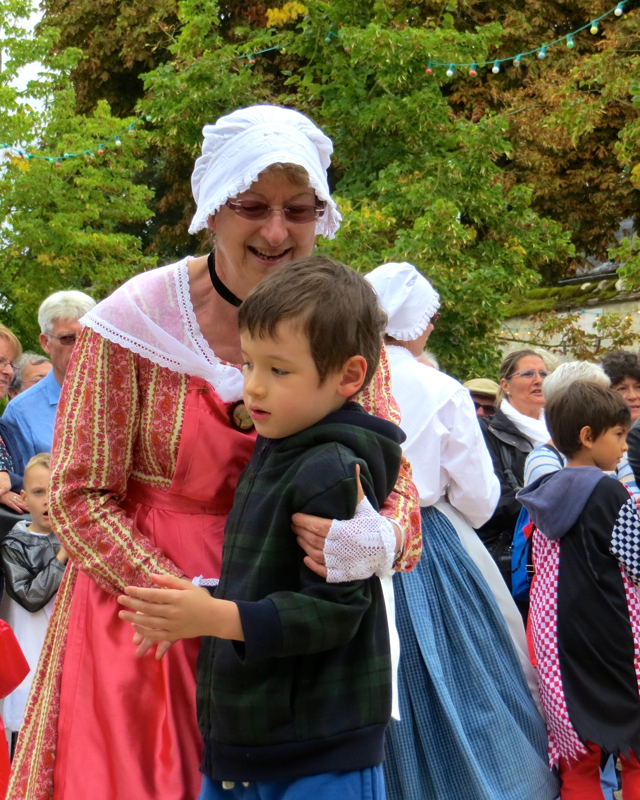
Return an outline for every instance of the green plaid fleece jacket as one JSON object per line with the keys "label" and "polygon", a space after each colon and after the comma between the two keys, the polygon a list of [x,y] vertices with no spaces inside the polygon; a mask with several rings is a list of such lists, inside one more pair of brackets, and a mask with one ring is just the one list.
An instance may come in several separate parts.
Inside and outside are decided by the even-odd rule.
{"label": "green plaid fleece jacket", "polygon": [[203,638],[197,669],[197,696],[199,723],[204,741],[203,770],[212,780],[255,781],[361,769],[382,763],[385,728],[391,716],[391,672],[389,638],[384,601],[379,578],[331,585],[303,565],[304,554],[291,529],[291,516],[299,511],[327,518],[350,519],[358,505],[355,465],[359,464],[363,490],[374,507],[379,508],[393,489],[399,472],[403,432],[390,422],[368,415],[357,403],[350,403],[310,428],[281,440],[258,438],[253,458],[241,476],[226,526],[221,579],[214,596],[237,602],[246,641],[240,642]]}

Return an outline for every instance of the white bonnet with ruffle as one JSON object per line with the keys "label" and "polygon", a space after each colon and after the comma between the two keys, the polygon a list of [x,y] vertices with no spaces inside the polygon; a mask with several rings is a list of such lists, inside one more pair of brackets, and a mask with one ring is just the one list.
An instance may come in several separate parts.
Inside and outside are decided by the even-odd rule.
{"label": "white bonnet with ruffle", "polygon": [[373,287],[388,317],[386,332],[390,337],[400,341],[408,341],[417,339],[423,334],[440,305],[439,295],[425,277],[411,264],[407,262],[398,263],[394,262],[380,266],[364,277]]}
{"label": "white bonnet with ruffle", "polygon": [[228,200],[247,190],[265,168],[276,163],[292,163],[302,167],[308,172],[310,184],[319,199],[327,203],[326,209],[316,224],[316,233],[332,239],[339,227],[341,216],[330,194],[326,175],[333,149],[332,141],[313,122],[300,112],[272,105],[259,105],[237,110],[217,120],[216,124],[204,125],[202,155],[197,159],[191,179],[193,194],[197,204],[197,209],[188,231],[193,234],[206,227],[209,216],[213,214]]}

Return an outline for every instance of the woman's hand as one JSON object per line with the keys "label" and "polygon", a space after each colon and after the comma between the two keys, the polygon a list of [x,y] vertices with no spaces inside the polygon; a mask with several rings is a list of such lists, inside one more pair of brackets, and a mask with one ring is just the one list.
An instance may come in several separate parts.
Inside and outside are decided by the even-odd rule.
{"label": "woman's hand", "polygon": [[[22,514],[27,512],[27,505],[20,495],[13,492],[9,489],[0,495],[0,503],[6,506],[17,513]],[[3,475],[7,473],[0,473]]]}
{"label": "woman's hand", "polygon": [[[334,521],[306,514],[298,513],[292,516],[292,528],[297,537],[298,544],[306,554],[304,562],[309,569],[323,578],[327,579],[329,572],[326,565],[325,554],[326,541]],[[402,545],[402,535],[400,529],[395,522],[381,518],[381,526],[389,522],[393,525],[396,539],[395,552],[399,550]],[[360,479],[360,467],[356,464],[357,494],[358,506],[365,498]],[[361,559],[363,563],[368,560],[369,550],[365,553],[363,549]],[[350,539],[350,547],[358,545]],[[340,580],[350,580],[344,577]]]}

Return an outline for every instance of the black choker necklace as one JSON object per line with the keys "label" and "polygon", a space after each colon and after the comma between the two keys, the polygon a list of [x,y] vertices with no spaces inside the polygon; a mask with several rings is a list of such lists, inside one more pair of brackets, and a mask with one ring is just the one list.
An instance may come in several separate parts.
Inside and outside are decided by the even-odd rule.
{"label": "black choker necklace", "polygon": [[208,268],[212,284],[217,293],[226,301],[234,306],[239,307],[243,301],[227,288],[217,275],[215,268],[215,260],[214,253],[210,253],[208,257]]}

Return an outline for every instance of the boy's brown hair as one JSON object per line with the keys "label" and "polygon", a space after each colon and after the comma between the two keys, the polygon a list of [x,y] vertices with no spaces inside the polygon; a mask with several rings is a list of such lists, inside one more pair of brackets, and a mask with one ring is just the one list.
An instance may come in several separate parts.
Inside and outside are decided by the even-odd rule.
{"label": "boy's brown hair", "polygon": [[564,389],[554,394],[545,406],[545,419],[555,447],[567,457],[571,457],[581,450],[580,431],[587,425],[590,429],[594,440],[611,428],[620,425],[625,428],[630,428],[631,418],[629,407],[619,393],[613,390],[588,381],[575,381]]}
{"label": "boy's brown hair", "polygon": [[255,287],[240,307],[238,321],[240,331],[247,330],[252,337],[274,337],[278,324],[283,321],[298,321],[309,340],[311,353],[320,378],[321,384],[328,375],[340,369],[351,356],[360,355],[365,358],[368,367],[362,389],[369,383],[378,366],[386,316],[373,289],[363,276],[341,263],[325,256],[315,255],[296,260],[276,270]]}

